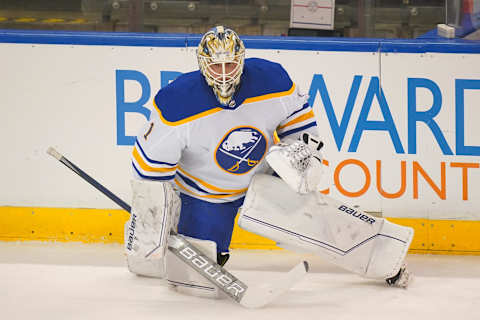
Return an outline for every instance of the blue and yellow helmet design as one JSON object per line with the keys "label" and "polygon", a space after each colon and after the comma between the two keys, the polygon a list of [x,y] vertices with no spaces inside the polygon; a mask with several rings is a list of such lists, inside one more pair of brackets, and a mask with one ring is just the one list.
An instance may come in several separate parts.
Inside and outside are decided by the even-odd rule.
{"label": "blue and yellow helmet design", "polygon": [[222,26],[217,26],[204,34],[199,44],[197,51],[197,55],[199,67],[209,86],[211,86],[219,102],[225,106],[233,104],[232,97],[236,89],[240,82],[240,78],[243,71],[245,52],[245,48],[243,42],[233,30]]}

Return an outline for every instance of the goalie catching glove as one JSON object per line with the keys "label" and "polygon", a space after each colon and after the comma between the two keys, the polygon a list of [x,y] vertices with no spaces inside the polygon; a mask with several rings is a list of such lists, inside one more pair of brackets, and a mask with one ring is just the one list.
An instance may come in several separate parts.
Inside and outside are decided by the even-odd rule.
{"label": "goalie catching glove", "polygon": [[287,184],[291,188],[298,193],[305,194],[314,191],[318,191],[322,176],[322,155],[320,151],[324,144],[320,139],[306,132],[301,135],[300,140],[295,141],[291,140],[287,140],[271,147],[266,156],[266,160],[271,167]]}

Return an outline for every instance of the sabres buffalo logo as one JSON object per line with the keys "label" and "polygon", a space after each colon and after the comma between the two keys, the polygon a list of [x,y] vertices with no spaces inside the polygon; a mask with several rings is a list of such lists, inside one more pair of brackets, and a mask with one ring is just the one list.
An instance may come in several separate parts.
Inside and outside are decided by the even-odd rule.
{"label": "sabres buffalo logo", "polygon": [[216,149],[215,156],[216,163],[224,170],[233,174],[244,174],[248,172],[256,166],[261,161],[265,154],[267,146],[267,140],[264,134],[258,129],[251,127],[238,127],[230,130],[220,142]]}

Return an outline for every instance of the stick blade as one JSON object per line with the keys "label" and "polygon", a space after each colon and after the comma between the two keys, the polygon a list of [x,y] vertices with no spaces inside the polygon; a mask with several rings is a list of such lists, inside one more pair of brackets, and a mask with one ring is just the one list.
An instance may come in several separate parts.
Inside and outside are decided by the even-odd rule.
{"label": "stick blade", "polygon": [[259,308],[268,304],[287,291],[302,279],[308,272],[309,266],[307,261],[302,261],[293,268],[287,273],[282,275],[273,283],[259,287],[249,286],[247,291],[239,303],[243,306],[249,308]]}

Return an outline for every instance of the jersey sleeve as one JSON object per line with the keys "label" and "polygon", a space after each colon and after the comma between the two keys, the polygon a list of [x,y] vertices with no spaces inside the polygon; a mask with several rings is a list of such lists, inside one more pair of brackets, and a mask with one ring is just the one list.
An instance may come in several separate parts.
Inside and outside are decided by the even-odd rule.
{"label": "jersey sleeve", "polygon": [[132,151],[132,160],[133,174],[136,178],[165,181],[172,180],[175,176],[182,151],[186,145],[186,132],[187,128],[184,126],[170,126],[162,122],[156,110],[152,110],[150,119],[140,131],[136,138],[135,144]]}
{"label": "jersey sleeve", "polygon": [[308,97],[306,94],[302,94],[297,86],[294,93],[287,98],[284,102],[287,116],[278,126],[276,130],[279,138],[282,139],[289,138],[294,139],[298,139],[303,132],[308,132],[316,136],[319,135],[314,111],[308,102]]}

